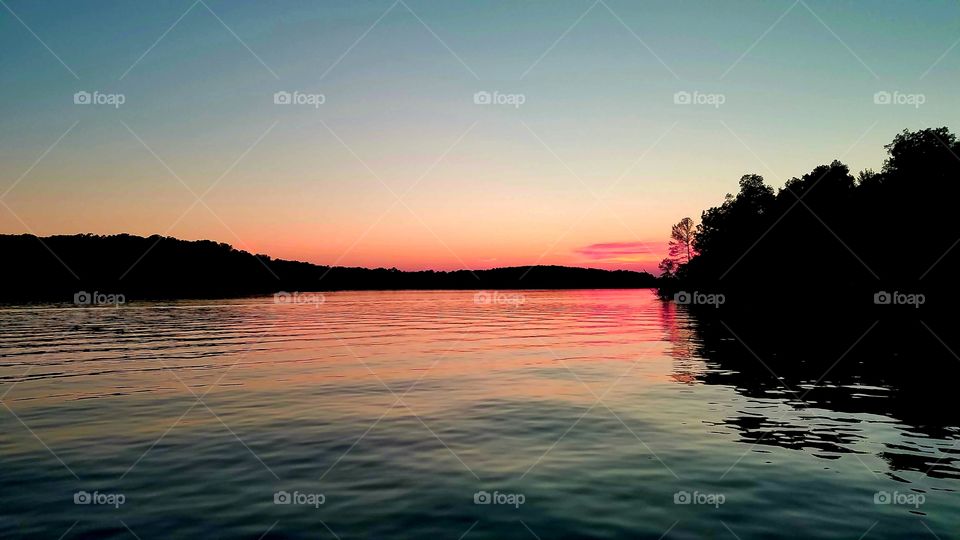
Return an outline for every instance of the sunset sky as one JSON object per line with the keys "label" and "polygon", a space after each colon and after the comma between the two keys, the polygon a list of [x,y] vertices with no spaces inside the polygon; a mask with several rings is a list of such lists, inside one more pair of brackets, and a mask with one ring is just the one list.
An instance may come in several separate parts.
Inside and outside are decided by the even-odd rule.
{"label": "sunset sky", "polygon": [[[1,0],[0,15],[0,233],[169,235],[187,239],[214,239],[257,253],[324,264],[446,269],[491,267],[537,263],[656,270],[672,223],[720,203],[744,173],[760,173],[775,187],[837,157],[857,171],[882,166],[885,145],[903,128],[960,127],[960,1],[930,1],[919,11],[908,1],[689,1],[561,0],[517,2],[399,0],[301,1],[154,0],[150,2]],[[323,94],[323,103],[275,104],[274,93]],[[122,105],[74,103],[80,92],[122,95]],[[677,91],[710,103],[674,103]],[[875,103],[876,92],[889,92],[894,103]],[[486,105],[482,91],[506,102]]]}

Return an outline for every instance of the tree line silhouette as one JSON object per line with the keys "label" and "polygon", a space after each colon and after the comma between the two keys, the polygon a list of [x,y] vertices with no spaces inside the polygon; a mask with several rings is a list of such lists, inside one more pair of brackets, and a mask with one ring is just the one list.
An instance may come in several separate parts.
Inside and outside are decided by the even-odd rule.
{"label": "tree line silhouette", "polygon": [[528,266],[472,271],[413,271],[323,266],[251,254],[224,243],[182,240],[154,235],[148,238],[125,234],[103,236],[88,234],[39,238],[32,235],[0,235],[0,249],[8,263],[0,266],[0,301],[67,300],[79,289],[124,294],[127,298],[222,297],[297,290],[394,289],[636,288],[657,287],[666,298],[681,290],[725,294],[724,309],[787,308],[797,313],[876,306],[877,294],[924,295],[923,310],[950,310],[960,298],[954,279],[960,269],[960,224],[955,216],[960,194],[960,142],[946,127],[900,132],[886,148],[888,156],[879,172],[864,170],[854,177],[847,166],[836,160],[774,189],[755,173],[741,177],[737,194],[728,194],[721,205],[703,211],[698,224],[686,217],[672,227],[668,257],[661,263],[659,279],[646,272],[616,271],[548,266]]}
{"label": "tree line silhouette", "polygon": [[657,279],[650,273],[619,270],[613,271],[555,266],[524,266],[471,271],[401,271],[394,268],[364,268],[323,266],[256,255],[213,241],[187,241],[161,236],[142,237],[126,234],[105,236],[82,234],[41,238],[31,235],[0,235],[0,251],[7,259],[0,267],[0,302],[54,301],[70,303],[79,291],[124,295],[126,301],[168,298],[214,298],[298,291],[436,289],[521,289],[622,288],[648,288],[656,286]]}
{"label": "tree line silhouette", "polygon": [[[671,230],[670,256],[661,263],[661,295],[671,297],[678,291],[697,290],[724,293],[727,309],[786,308],[802,314],[859,308],[904,307],[898,313],[953,309],[959,298],[955,282],[960,266],[960,223],[957,219],[960,190],[960,146],[955,135],[943,127],[900,132],[885,148],[888,155],[880,171],[866,170],[853,177],[847,165],[835,160],[800,177],[789,179],[779,191],[766,184],[762,176],[751,174],[741,177],[737,194],[728,194],[721,205],[704,210],[696,227],[687,217]],[[909,304],[910,295],[923,295],[923,306]]]}

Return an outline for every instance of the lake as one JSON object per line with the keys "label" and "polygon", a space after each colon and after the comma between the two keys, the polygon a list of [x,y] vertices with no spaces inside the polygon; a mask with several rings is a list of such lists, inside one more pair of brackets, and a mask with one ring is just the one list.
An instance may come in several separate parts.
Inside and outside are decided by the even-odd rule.
{"label": "lake", "polygon": [[[824,350],[818,362],[783,365],[733,335],[712,339],[690,313],[647,290],[581,290],[573,291],[456,291],[338,292],[319,295],[147,303],[101,308],[58,306],[0,308],[0,512],[1,538],[430,538],[473,539],[630,538],[956,538],[960,528],[960,431],[947,380],[932,388],[872,371],[868,358],[883,351]],[[927,381],[946,378],[911,361]],[[850,344],[870,325],[851,325]],[[928,362],[957,362],[946,352]]]}

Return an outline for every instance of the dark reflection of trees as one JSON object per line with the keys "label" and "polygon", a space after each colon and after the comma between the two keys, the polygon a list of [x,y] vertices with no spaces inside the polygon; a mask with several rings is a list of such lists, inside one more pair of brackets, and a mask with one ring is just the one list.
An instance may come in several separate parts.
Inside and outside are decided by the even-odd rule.
{"label": "dark reflection of trees", "polygon": [[[890,451],[883,452],[878,455],[888,464],[891,471],[921,471],[932,477],[960,479],[960,470],[957,466],[960,456],[956,456],[956,450],[952,450],[948,447],[940,449],[940,454],[932,454],[928,449],[892,444],[886,444]],[[927,455],[916,455],[921,452]]]}
{"label": "dark reflection of trees", "polygon": [[703,362],[698,355],[699,346],[694,323],[685,312],[680,311],[676,304],[669,302],[663,302],[659,313],[661,326],[665,331],[665,340],[670,344],[669,353],[675,361],[671,378],[677,382],[691,384],[697,382],[704,372]]}
{"label": "dark reflection of trees", "polygon": [[673,307],[663,315],[668,339],[691,343],[695,350],[674,344],[678,367],[696,357],[706,364],[705,368],[690,370],[698,382],[731,386],[741,395],[757,400],[721,423],[738,431],[742,442],[807,451],[820,458],[835,459],[841,454],[862,452],[856,445],[867,437],[868,414],[882,417],[901,433],[899,442],[889,442],[878,456],[888,464],[890,477],[900,479],[898,471],[913,471],[939,478],[960,478],[960,411],[952,404],[960,362],[921,325],[882,320],[858,342],[874,321],[824,316],[820,319],[799,321],[766,316],[761,320],[722,320],[691,316],[680,308]]}

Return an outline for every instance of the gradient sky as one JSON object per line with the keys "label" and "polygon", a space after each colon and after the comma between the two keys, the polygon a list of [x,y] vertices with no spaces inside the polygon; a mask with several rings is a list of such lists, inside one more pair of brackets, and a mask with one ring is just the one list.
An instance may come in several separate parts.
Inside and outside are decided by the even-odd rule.
{"label": "gradient sky", "polygon": [[[761,173],[773,186],[838,157],[856,170],[881,167],[885,145],[899,130],[945,125],[957,130],[960,111],[960,1],[687,1],[563,0],[512,2],[405,0],[298,1],[154,0],[150,2],[2,0],[0,11],[0,233],[66,234],[123,232],[218,240],[255,252],[324,264],[452,269],[539,263],[655,270],[672,223],[720,203],[744,173]],[[124,94],[122,107],[74,105],[73,94],[78,91]],[[274,91],[324,94],[326,102],[318,107],[273,104]],[[521,107],[474,104],[476,91],[524,94]],[[674,104],[677,91],[724,95],[721,107]],[[924,95],[921,107],[874,104],[877,91]]]}

